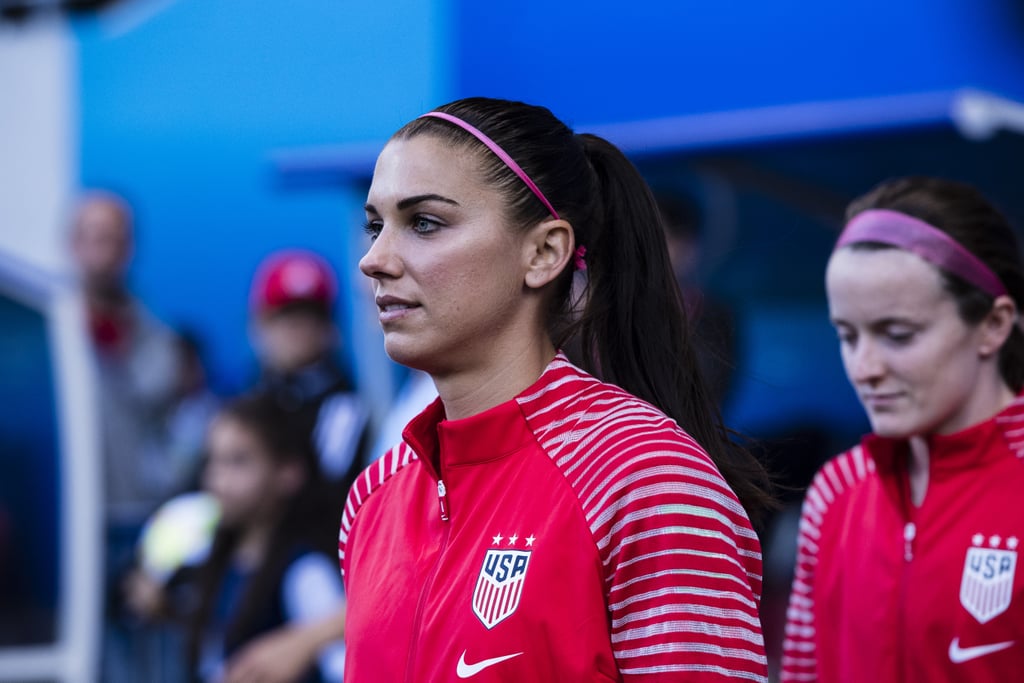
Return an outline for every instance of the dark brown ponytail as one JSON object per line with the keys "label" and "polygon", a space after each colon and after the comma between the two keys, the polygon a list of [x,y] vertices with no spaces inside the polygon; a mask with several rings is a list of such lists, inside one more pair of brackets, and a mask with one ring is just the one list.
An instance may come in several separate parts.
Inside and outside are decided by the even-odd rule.
{"label": "dark brown ponytail", "polygon": [[[560,347],[577,351],[570,356],[584,369],[657,406],[695,438],[710,455],[756,525],[772,505],[769,477],[757,459],[731,440],[701,375],[680,292],[668,256],[659,210],[650,189],[634,165],[612,144],[594,135],[577,135],[545,108],[503,100],[472,98],[454,102],[437,109],[459,118],[484,132],[518,163],[573,229],[577,245],[586,246],[585,278],[568,266],[553,287],[548,326],[553,341]],[[551,215],[546,207],[502,161],[462,128],[434,118],[421,118],[407,124],[394,137],[406,138],[425,133],[478,154],[486,181],[505,195],[513,224],[527,227]],[[586,282],[582,296],[573,281]]]}

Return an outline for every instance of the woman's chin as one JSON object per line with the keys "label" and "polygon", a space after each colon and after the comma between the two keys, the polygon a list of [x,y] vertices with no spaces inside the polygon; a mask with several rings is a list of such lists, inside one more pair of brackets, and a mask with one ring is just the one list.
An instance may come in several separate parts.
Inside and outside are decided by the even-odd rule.
{"label": "woman's chin", "polygon": [[897,419],[891,415],[873,415],[869,417],[873,433],[881,437],[893,439],[904,439],[913,436],[916,432],[913,426],[902,420]]}
{"label": "woman's chin", "polygon": [[410,340],[406,339],[391,338],[385,337],[385,351],[388,357],[394,362],[409,368],[424,370],[426,364],[426,355],[418,345],[410,343]]}

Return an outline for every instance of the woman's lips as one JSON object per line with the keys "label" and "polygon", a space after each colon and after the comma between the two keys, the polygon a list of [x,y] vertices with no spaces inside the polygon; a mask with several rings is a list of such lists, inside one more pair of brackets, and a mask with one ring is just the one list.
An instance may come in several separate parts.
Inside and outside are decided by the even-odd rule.
{"label": "woman's lips", "polygon": [[898,393],[874,393],[863,396],[862,400],[864,404],[876,410],[890,408],[901,398],[902,394]]}
{"label": "woman's lips", "polygon": [[408,315],[408,312],[418,307],[418,304],[405,300],[394,297],[386,296],[376,298],[376,302],[379,312],[379,320],[382,324],[386,322],[392,322],[400,319]]}

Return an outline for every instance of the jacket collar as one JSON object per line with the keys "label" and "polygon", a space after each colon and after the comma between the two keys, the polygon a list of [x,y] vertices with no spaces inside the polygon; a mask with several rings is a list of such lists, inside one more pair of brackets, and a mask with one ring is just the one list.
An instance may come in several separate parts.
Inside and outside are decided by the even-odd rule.
{"label": "jacket collar", "polygon": [[536,439],[524,414],[521,404],[525,397],[545,403],[548,388],[567,375],[578,377],[587,375],[570,363],[563,353],[559,352],[534,383],[514,398],[478,414],[458,420],[446,420],[442,400],[437,399],[409,423],[403,431],[403,437],[435,478],[450,467],[478,464],[506,457],[536,443]]}
{"label": "jacket collar", "polygon": [[[940,479],[1006,456],[1007,449],[1018,458],[1024,458],[1024,392],[1005,409],[993,417],[955,433],[944,435],[932,435],[928,437],[930,479]],[[871,455],[880,471],[904,471],[909,447],[906,439],[892,439],[869,434],[862,441],[863,446]]]}

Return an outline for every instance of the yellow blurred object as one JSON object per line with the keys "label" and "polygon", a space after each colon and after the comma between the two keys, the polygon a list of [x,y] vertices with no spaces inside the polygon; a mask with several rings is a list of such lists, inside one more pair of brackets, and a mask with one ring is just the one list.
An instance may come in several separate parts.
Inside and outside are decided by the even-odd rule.
{"label": "yellow blurred object", "polygon": [[220,510],[214,497],[204,492],[193,492],[174,497],[159,507],[146,523],[141,534],[138,547],[141,566],[146,573],[161,583],[167,580],[180,568],[202,562],[208,553],[220,514]]}

